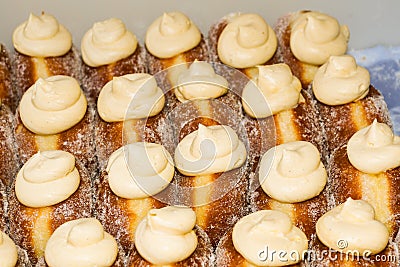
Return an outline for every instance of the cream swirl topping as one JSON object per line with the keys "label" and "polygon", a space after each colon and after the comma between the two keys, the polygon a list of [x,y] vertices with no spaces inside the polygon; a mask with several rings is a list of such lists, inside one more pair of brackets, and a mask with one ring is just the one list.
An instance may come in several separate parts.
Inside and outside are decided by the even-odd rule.
{"label": "cream swirl topping", "polygon": [[145,38],[145,43],[148,50],[151,54],[159,58],[170,58],[196,47],[200,42],[202,37],[200,32],[196,25],[184,14],[180,12],[172,12],[168,13],[164,13],[161,17],[158,18],[148,27]]}
{"label": "cream swirl topping", "polygon": [[262,157],[260,165],[259,178],[262,189],[270,196],[278,201],[292,203],[301,202],[312,198],[316,196],[322,191],[326,184],[327,180],[327,173],[320,159],[320,154],[317,148],[311,143],[304,141],[296,141],[285,143],[269,149]]}
{"label": "cream swirl topping", "polygon": [[302,88],[299,79],[293,75],[288,65],[284,64],[273,64],[275,65],[262,66],[258,66],[258,76],[253,80],[248,82],[243,90],[242,99],[243,108],[248,115],[255,118],[264,118],[288,109],[294,108],[302,99],[300,92]]}
{"label": "cream swirl topping", "polygon": [[64,267],[73,266],[79,267],[100,266],[108,267],[112,265],[116,259],[118,252],[117,242],[111,235],[104,231],[103,227],[97,219],[93,218],[83,218],[70,221],[63,224],[57,228],[48,240],[45,250],[45,257],[46,263],[50,266]]}
{"label": "cream swirl topping", "polygon": [[[261,210],[250,214],[240,219],[234,226],[232,234],[232,238],[235,249],[249,262],[257,266],[281,266],[294,264],[301,260],[301,256],[297,258],[289,256],[295,251],[297,255],[303,255],[303,252],[307,250],[308,244],[307,238],[303,231],[292,224],[290,217],[284,212],[273,210]],[[272,257],[266,249],[267,247],[269,251],[283,251],[287,253],[281,257]]]}
{"label": "cream swirl topping", "polygon": [[174,175],[174,167],[172,158],[169,153],[162,145],[153,143],[138,142],[136,143],[128,144],[112,153],[109,159],[108,164],[106,169],[108,173],[108,180],[111,190],[120,197],[131,199],[138,199],[154,195],[160,192],[168,186]]}
{"label": "cream swirl topping", "polygon": [[4,232],[0,231],[0,266],[5,267],[15,267],[18,260],[18,252],[15,243],[11,240],[9,236],[4,233]]}
{"label": "cream swirl topping", "polygon": [[135,52],[137,47],[137,38],[133,33],[127,30],[125,24],[119,19],[115,18],[111,18],[103,21],[94,23],[91,29],[88,30],[84,35],[81,42],[81,49],[83,61],[88,65],[92,67],[98,67],[98,66],[110,64],[127,57]]}
{"label": "cream swirl topping", "polygon": [[187,70],[184,70],[178,77],[178,85],[175,90],[175,94],[179,101],[184,102],[189,100],[202,99],[206,99],[217,98],[225,94],[228,90],[228,81],[222,76],[216,74],[211,64],[203,61],[194,61]]}
{"label": "cream swirl topping", "polygon": [[354,167],[363,172],[366,173],[376,174],[400,166],[400,136],[395,136],[388,124],[376,122],[376,118],[373,123],[355,133],[349,140],[347,146],[347,153],[349,160]]}
{"label": "cream swirl topping", "polygon": [[40,78],[23,94],[19,107],[19,111],[21,119],[25,127],[36,134],[45,135],[56,134],[66,130],[77,124],[85,115],[87,107],[87,101],[76,79],[68,76],[58,75],[52,76],[45,79]]}
{"label": "cream swirl topping", "polygon": [[[316,226],[317,234],[322,243],[331,248],[346,253],[351,253],[357,250],[361,255],[376,254],[383,250],[387,245],[389,238],[389,232],[384,224],[374,219],[375,213],[373,207],[367,202],[363,200],[355,200],[348,198],[345,203],[343,203],[334,208],[318,219]],[[346,248],[343,248],[342,243],[346,244]]]}
{"label": "cream swirl topping", "polygon": [[321,102],[328,105],[338,105],[345,104],[359,100],[365,97],[369,93],[370,77],[368,70],[358,65],[353,57],[349,55],[344,55],[342,56],[331,56],[328,61],[317,70],[313,82],[313,91],[316,98]]}
{"label": "cream swirl topping", "polygon": [[17,199],[26,206],[35,208],[51,206],[67,199],[78,189],[80,182],[80,175],[75,165],[75,158],[71,153],[60,150],[51,150],[49,151],[40,151],[31,157],[23,166],[17,174],[15,185],[15,191]]}
{"label": "cream swirl topping", "polygon": [[145,118],[156,115],[163,109],[165,102],[165,98],[162,90],[158,86],[154,77],[148,74],[142,73],[136,73],[134,74],[129,74],[117,77],[115,77],[104,86],[100,92],[97,103],[97,106],[100,117],[107,122],[115,122],[133,119],[138,119]]}
{"label": "cream swirl topping", "polygon": [[325,63],[331,55],[343,55],[347,50],[347,45],[350,35],[348,27],[345,25],[340,25],[338,21],[335,18],[323,13],[311,11],[309,12],[302,12],[297,14],[291,24],[290,47],[295,57],[299,60],[306,63],[317,65],[321,65]]}
{"label": "cream swirl topping", "polygon": [[245,162],[247,153],[244,145],[232,128],[228,126],[222,125],[206,126],[199,124],[198,130],[194,131],[183,138],[176,148],[175,153],[175,161],[177,169],[183,174],[188,176],[201,175],[205,175],[228,171],[239,167]]}
{"label": "cream swirl topping", "polygon": [[12,37],[13,45],[17,51],[23,54],[34,57],[50,57],[61,56],[67,53],[72,48],[72,37],[69,31],[64,26],[60,24],[55,17],[49,14],[43,13],[39,16],[37,16],[31,13],[27,21],[24,22],[15,29]]}
{"label": "cream swirl topping", "polygon": [[223,63],[236,68],[246,68],[255,66],[267,62],[274,54],[277,48],[277,40],[275,32],[273,30],[259,14],[246,13],[248,14],[236,14],[229,19],[228,23],[222,32],[218,40],[217,49],[218,56]]}
{"label": "cream swirl topping", "polygon": [[153,209],[149,211],[146,218],[140,222],[135,233],[135,245],[140,255],[146,260],[155,265],[165,265],[175,263],[183,260],[189,257],[196,249],[198,241],[196,233],[193,229],[196,221],[196,214],[191,208],[168,206],[160,209]]}

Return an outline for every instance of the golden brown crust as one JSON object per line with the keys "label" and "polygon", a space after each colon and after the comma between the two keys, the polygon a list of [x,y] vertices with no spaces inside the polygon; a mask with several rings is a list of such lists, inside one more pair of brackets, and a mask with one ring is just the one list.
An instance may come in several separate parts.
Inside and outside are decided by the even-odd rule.
{"label": "golden brown crust", "polygon": [[121,76],[126,74],[137,73],[143,73],[147,72],[146,57],[146,51],[143,46],[138,45],[138,46],[134,53],[129,56],[114,63],[97,67],[91,67],[83,63],[82,66],[82,85],[88,97],[96,101],[99,94],[103,86],[115,76]]}
{"label": "golden brown crust", "polygon": [[1,104],[0,109],[0,165],[2,169],[7,171],[1,172],[0,176],[0,180],[5,186],[9,186],[12,182],[18,170],[19,165],[18,162],[17,150],[16,150],[14,137],[13,133],[13,129],[15,124],[14,117],[7,106]]}
{"label": "golden brown crust", "polygon": [[[274,30],[277,36],[278,42],[278,48],[274,58],[274,62],[280,62],[285,63],[289,65],[294,75],[300,79],[303,89],[307,89],[311,83],[316,72],[319,66],[309,64],[299,61],[293,54],[290,47],[290,41],[291,29],[290,24],[293,18],[297,14],[293,13],[290,13],[285,16],[279,18],[274,26]],[[298,11],[301,13],[309,11]]]}
{"label": "golden brown crust", "polygon": [[96,216],[103,224],[105,231],[109,233],[116,238],[118,242],[122,247],[125,252],[130,251],[134,245],[134,233],[139,222],[146,217],[148,211],[153,208],[163,208],[166,204],[158,200],[158,196],[135,200],[131,200],[119,197],[113,193],[109,185],[107,173],[106,171],[102,171],[99,179],[96,180],[95,185],[95,199],[96,197],[95,212]]}
{"label": "golden brown crust", "polygon": [[27,251],[30,259],[33,264],[37,262],[39,258],[43,256],[45,244],[52,233],[62,224],[68,221],[92,216],[93,203],[92,202],[92,188],[89,174],[83,165],[78,161],[76,161],[76,166],[79,172],[81,180],[78,188],[68,199],[61,202],[50,207],[38,208],[32,208],[22,205],[18,200],[15,193],[15,185],[13,184],[9,192],[8,203],[8,207],[10,234],[15,243]]}
{"label": "golden brown crust", "polygon": [[13,72],[14,76],[13,79],[19,97],[22,97],[23,93],[32,85],[34,84],[39,77],[44,78],[55,75],[65,75],[70,76],[80,81],[81,62],[78,51],[75,47],[72,47],[65,55],[56,57],[37,58],[24,55],[15,50],[13,56]]}
{"label": "golden brown crust", "polygon": [[326,137],[326,146],[329,153],[332,153],[334,149],[347,142],[352,135],[363,127],[370,125],[376,118],[378,122],[382,122],[391,125],[391,123],[387,106],[381,93],[371,85],[368,95],[364,98],[355,102],[347,104],[335,106],[330,106],[317,101],[317,108],[318,108]]}
{"label": "golden brown crust", "polygon": [[23,124],[17,110],[16,119],[16,125],[14,132],[16,144],[21,163],[25,163],[29,158],[40,150],[64,150],[73,154],[77,159],[81,161],[88,170],[93,178],[97,172],[97,161],[95,153],[94,138],[94,131],[93,127],[95,110],[92,105],[89,104],[85,115],[81,121],[71,128],[56,135],[42,136],[35,134],[27,129]]}
{"label": "golden brown crust", "polygon": [[[195,251],[191,255],[190,257],[182,261],[169,265],[165,266],[171,267],[175,266],[176,267],[200,267],[213,266],[214,260],[213,250],[207,235],[201,228],[197,227],[196,226],[195,230],[198,237],[198,245]],[[132,267],[148,267],[155,266],[142,258],[135,248],[130,253],[127,266]]]}
{"label": "golden brown crust", "polygon": [[6,105],[10,107],[14,111],[16,107],[18,97],[17,93],[14,89],[12,82],[12,73],[11,60],[9,52],[5,45],[0,43],[0,97],[1,103]]}

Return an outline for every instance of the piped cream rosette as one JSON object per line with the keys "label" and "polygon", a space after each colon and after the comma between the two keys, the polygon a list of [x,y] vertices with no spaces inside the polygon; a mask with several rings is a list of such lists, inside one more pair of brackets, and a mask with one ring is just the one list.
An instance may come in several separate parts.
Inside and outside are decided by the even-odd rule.
{"label": "piped cream rosette", "polygon": [[111,122],[125,121],[131,119],[140,119],[150,117],[158,114],[163,109],[165,102],[165,98],[162,90],[158,86],[154,77],[149,74],[143,73],[137,73],[133,74],[129,74],[117,77],[115,77],[104,86],[100,92],[97,103],[97,108],[100,116],[104,121]]}
{"label": "piped cream rosette", "polygon": [[290,46],[292,52],[297,59],[303,62],[315,65],[321,65],[325,63],[331,55],[343,55],[347,50],[347,46],[350,34],[347,25],[340,25],[336,19],[326,14],[313,11],[309,12],[301,12],[295,15],[293,20],[291,23]]}
{"label": "piped cream rosette", "polygon": [[44,79],[40,78],[23,94],[19,107],[19,114],[24,125],[27,128],[35,134],[46,135],[56,134],[69,129],[81,121],[85,114],[87,109],[87,101],[81,88],[77,80],[71,77],[62,75],[55,75]]}
{"label": "piped cream rosette", "polygon": [[245,162],[247,153],[244,145],[232,128],[224,125],[206,126],[199,124],[198,130],[194,131],[183,138],[176,148],[175,153],[175,160],[176,168],[184,175],[190,176],[201,175],[205,175],[224,172],[240,167]]}
{"label": "piped cream rosette", "polygon": [[4,232],[0,231],[0,266],[5,267],[15,267],[18,260],[18,253],[17,248],[15,244],[11,238],[7,235]]}
{"label": "piped cream rosette", "polygon": [[218,40],[217,51],[220,60],[225,64],[235,68],[244,68],[253,67],[257,65],[263,64],[272,58],[277,48],[277,38],[275,33],[272,29],[261,16],[257,14],[248,13],[246,14],[236,14],[228,19],[228,23],[222,32]]}
{"label": "piped cream rosette", "polygon": [[327,180],[327,173],[320,159],[320,154],[317,148],[311,143],[304,141],[295,141],[293,142],[285,143],[269,149],[262,157],[259,170],[259,178],[262,189],[271,197],[279,201],[291,203],[301,202],[312,198],[318,195],[325,187]]}
{"label": "piped cream rosette", "polygon": [[67,53],[72,48],[72,37],[69,31],[64,26],[60,24],[54,16],[43,12],[40,16],[30,14],[29,18],[15,29],[12,37],[14,48],[19,52],[26,55],[34,57],[50,57],[61,56]]}
{"label": "piped cream rosette", "polygon": [[50,237],[46,245],[45,252],[45,258],[47,265],[55,267],[68,267],[72,266],[79,267],[102,266],[107,267],[112,265],[116,259],[118,252],[118,248],[116,240],[111,235],[104,231],[103,227],[97,219],[93,218],[83,218],[67,222],[58,227]]}
{"label": "piped cream rosette", "polygon": [[316,227],[318,238],[328,247],[344,253],[351,253],[358,252],[360,256],[367,256],[378,253],[386,247],[389,239],[389,232],[385,225],[379,221],[375,220],[375,213],[373,207],[367,202],[363,200],[354,200],[349,198],[343,203],[324,214],[317,222]]}
{"label": "piped cream rosette", "polygon": [[170,58],[196,47],[200,42],[202,37],[200,32],[196,25],[184,14],[180,12],[170,12],[165,14],[158,18],[148,27],[145,38],[145,44],[149,52],[153,55],[159,58]]}
{"label": "piped cream rosette", "polygon": [[304,100],[300,93],[302,88],[299,79],[293,75],[288,65],[284,64],[273,64],[275,65],[262,66],[258,66],[258,76],[247,83],[243,90],[242,97],[242,102],[244,110],[249,116],[256,118],[265,118],[285,110],[296,107],[298,103]]}
{"label": "piped cream rosette", "polygon": [[317,70],[312,85],[313,91],[316,98],[321,102],[328,105],[340,105],[354,102],[363,98],[368,94],[370,85],[370,75],[368,70],[358,65],[353,57],[349,55],[343,55],[341,56],[331,56],[328,61]]}
{"label": "piped cream rosette", "polygon": [[160,144],[141,142],[128,144],[115,151],[110,157],[106,169],[108,173],[108,180],[111,190],[120,197],[130,199],[138,199],[143,198],[157,194],[167,187],[173,178],[174,174],[174,166],[172,158],[167,150]]}
{"label": "piped cream rosette", "polygon": [[15,182],[15,191],[17,199],[26,206],[35,208],[51,206],[67,199],[78,189],[80,182],[80,175],[75,165],[75,157],[68,152],[60,150],[52,150],[39,152],[32,156],[23,166],[18,173]]}
{"label": "piped cream rosette", "polygon": [[178,85],[174,91],[176,96],[180,102],[199,99],[206,99],[217,98],[227,93],[228,89],[228,82],[223,76],[216,74],[211,64],[203,61],[197,61],[197,60],[192,63],[188,69],[183,71],[178,77]]}
{"label": "piped cream rosette", "polygon": [[113,63],[129,56],[135,52],[138,43],[135,35],[126,29],[125,24],[119,19],[115,18],[111,18],[106,20],[94,23],[91,29],[88,30],[82,38],[81,45],[81,50],[83,61],[88,65],[92,67],[96,67]]}
{"label": "piped cream rosette", "polygon": [[400,166],[400,136],[395,136],[391,128],[386,124],[377,122],[375,119],[372,124],[356,132],[349,140],[347,146],[347,153],[349,160],[354,167],[365,173],[376,174]]}
{"label": "piped cream rosette", "polygon": [[232,239],[235,249],[249,262],[257,266],[284,266],[294,264],[302,260],[303,254],[308,249],[308,241],[306,236],[302,230],[292,224],[290,217],[284,212],[273,210],[260,210],[241,218],[234,226],[232,234]]}
{"label": "piped cream rosette", "polygon": [[168,206],[160,209],[153,209],[149,211],[146,218],[140,222],[135,233],[135,246],[141,256],[150,263],[157,265],[165,265],[179,262],[189,257],[196,249],[198,241],[197,235],[193,229],[196,221],[196,214],[191,208]]}

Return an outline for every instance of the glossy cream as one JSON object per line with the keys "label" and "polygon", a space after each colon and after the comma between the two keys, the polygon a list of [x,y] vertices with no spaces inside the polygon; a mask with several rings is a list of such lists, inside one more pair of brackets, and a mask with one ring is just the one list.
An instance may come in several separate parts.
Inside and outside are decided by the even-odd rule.
{"label": "glossy cream", "polygon": [[19,52],[28,56],[35,57],[52,57],[61,56],[67,53],[72,48],[72,37],[70,32],[62,25],[58,21],[54,16],[43,12],[41,15],[37,16],[31,13],[29,16],[28,20],[19,25],[14,31],[12,37],[14,48]]}
{"label": "glossy cream", "polygon": [[196,221],[196,214],[191,208],[168,206],[163,208],[150,210],[145,219],[139,224],[135,233],[135,246],[141,256],[150,263],[157,265],[167,265],[182,261],[190,256],[196,249],[198,242],[197,235],[193,229]]}
{"label": "glossy cream", "polygon": [[255,66],[267,62],[274,55],[277,48],[277,38],[275,33],[273,30],[260,15],[252,13],[238,13],[227,18],[227,24],[218,39],[217,48],[217,52],[220,60],[227,65],[236,68],[246,68]]}
{"label": "glossy cream", "polygon": [[79,123],[85,115],[87,108],[87,101],[77,80],[69,76],[59,75],[51,76],[45,79],[39,78],[23,95],[19,105],[19,114],[24,125],[27,128],[35,134],[46,135],[56,134],[69,129]]}
{"label": "glossy cream", "polygon": [[97,107],[100,117],[107,122],[116,122],[134,119],[141,119],[157,115],[163,109],[165,102],[165,98],[162,90],[158,86],[154,77],[149,74],[143,73],[134,73],[112,78],[112,80],[106,83],[100,92],[97,102]]}
{"label": "glossy cream", "polygon": [[258,66],[258,76],[247,83],[243,90],[242,97],[242,104],[245,112],[250,116],[254,118],[265,118],[285,110],[295,108],[302,99],[300,92],[302,88],[299,79],[293,75],[288,65],[281,63],[283,64],[278,64],[262,66]]}
{"label": "glossy cream", "polygon": [[372,124],[356,132],[349,140],[347,146],[347,153],[349,160],[354,167],[365,173],[375,174],[389,170],[400,166],[400,136],[395,136],[392,130],[387,124],[377,122],[375,119]]}
{"label": "glossy cream", "polygon": [[52,150],[39,152],[32,156],[23,166],[18,173],[15,182],[15,191],[17,199],[25,206],[36,208],[51,206],[67,199],[78,189],[80,182],[80,175],[75,165],[75,158],[71,153],[60,150]]}
{"label": "glossy cream", "polygon": [[18,253],[17,248],[13,240],[11,240],[9,236],[3,232],[1,230],[0,233],[0,266],[3,267],[15,267],[18,260]]}
{"label": "glossy cream", "polygon": [[127,30],[125,24],[119,19],[115,18],[111,18],[106,20],[94,23],[92,27],[83,35],[81,43],[81,52],[83,61],[88,65],[92,67],[96,67],[113,63],[125,58],[129,56],[135,52],[138,44],[136,37],[131,31]]}

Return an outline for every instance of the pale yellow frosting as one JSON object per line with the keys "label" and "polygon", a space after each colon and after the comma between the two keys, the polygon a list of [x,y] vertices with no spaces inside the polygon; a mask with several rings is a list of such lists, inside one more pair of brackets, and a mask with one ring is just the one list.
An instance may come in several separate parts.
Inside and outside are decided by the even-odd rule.
{"label": "pale yellow frosting", "polygon": [[327,62],[318,69],[315,75],[312,86],[315,97],[321,102],[328,105],[338,105],[345,104],[359,100],[365,97],[369,93],[370,77],[368,70],[358,65],[353,57],[349,55],[344,55],[342,56],[331,56]]}
{"label": "pale yellow frosting", "polygon": [[387,245],[389,238],[389,234],[388,230],[384,224],[374,219],[375,214],[372,206],[367,202],[363,200],[355,200],[348,198],[345,202],[326,213],[317,221],[316,228],[318,237],[321,241],[323,243],[330,248],[346,253],[358,251],[361,256],[365,255],[366,257],[369,253],[376,254],[383,250]]}
{"label": "pale yellow frosting", "polygon": [[[234,226],[232,234],[232,238],[235,249],[249,262],[258,266],[282,266],[294,264],[302,259],[303,252],[307,250],[308,246],[308,241],[306,235],[297,227],[293,225],[289,216],[284,212],[273,210],[261,210],[250,214],[240,219]],[[287,253],[279,257],[277,254],[281,251],[285,251]],[[270,255],[271,251],[275,251],[275,256]],[[293,256],[294,253],[298,256]],[[268,247],[268,253],[266,249]]]}
{"label": "pale yellow frosting", "polygon": [[244,145],[232,128],[224,125],[206,126],[199,124],[198,130],[194,131],[183,138],[176,148],[175,153],[175,159],[176,167],[182,174],[190,176],[199,175],[204,175],[228,171],[239,167],[245,162],[247,153]]}
{"label": "pale yellow frosting", "polygon": [[89,66],[94,67],[110,64],[127,57],[135,52],[137,45],[137,41],[136,37],[133,33],[126,29],[125,24],[119,19],[115,18],[111,18],[103,21],[94,23],[91,29],[88,30],[83,37],[81,43],[81,49],[83,61]]}
{"label": "pale yellow frosting", "polygon": [[295,107],[302,99],[300,92],[302,88],[299,79],[293,75],[288,65],[281,63],[283,64],[278,64],[262,66],[258,66],[258,76],[251,81],[249,81],[243,90],[242,99],[243,108],[248,115],[255,118],[264,118]]}
{"label": "pale yellow frosting", "polygon": [[304,12],[296,14],[291,24],[290,45],[291,51],[297,59],[303,62],[316,65],[321,65],[325,63],[331,55],[343,55],[347,50],[347,46],[350,34],[347,25],[340,25],[338,21],[335,18],[323,13],[311,11],[312,12]]}
{"label": "pale yellow frosting", "polygon": [[75,157],[68,152],[60,150],[51,150],[39,152],[32,156],[23,166],[18,173],[15,182],[15,191],[17,199],[26,206],[31,207],[42,207],[51,206],[67,199],[78,189],[80,182],[80,176],[75,164]]}
{"label": "pale yellow frosting", "polygon": [[129,199],[135,199],[142,198],[154,195],[160,192],[168,186],[174,175],[174,166],[172,158],[169,153],[162,145],[153,143],[138,142],[136,143],[128,144],[112,153],[109,159],[108,164],[106,169],[108,173],[108,180],[111,190],[118,196]]}
{"label": "pale yellow frosting", "polygon": [[15,243],[11,240],[9,236],[4,233],[4,232],[0,231],[0,266],[3,267],[14,267],[16,264],[18,260],[18,252]]}
{"label": "pale yellow frosting", "polygon": [[34,57],[50,57],[61,56],[67,53],[72,48],[72,37],[69,31],[64,26],[60,24],[54,16],[44,13],[39,16],[30,13],[29,19],[20,25],[14,30],[12,38],[14,47],[17,51],[23,54]]}
{"label": "pale yellow frosting", "polygon": [[87,107],[87,100],[83,93],[77,80],[69,76],[58,75],[52,76],[45,79],[40,78],[23,94],[19,107],[19,114],[24,125],[31,131],[37,134],[45,135],[56,134],[66,130],[77,124],[85,115]]}
{"label": "pale yellow frosting", "polygon": [[194,61],[188,69],[183,71],[178,77],[177,87],[174,89],[175,94],[179,101],[184,102],[189,100],[202,99],[206,99],[217,98],[225,94],[228,90],[228,82],[223,76],[216,74],[211,64],[203,61]]}
{"label": "pale yellow frosting", "polygon": [[145,219],[139,224],[135,233],[135,246],[141,256],[150,263],[157,265],[165,265],[175,263],[183,260],[187,258],[193,253],[197,246],[198,241],[196,233],[193,229],[196,221],[196,214],[191,208],[168,206],[163,208],[150,210]]}
{"label": "pale yellow frosting", "polygon": [[372,124],[360,130],[353,135],[348,142],[347,147],[347,153],[349,160],[354,167],[363,172],[366,173],[376,174],[400,166],[400,137],[394,135],[390,127],[384,123],[378,123],[375,119]]}
{"label": "pale yellow frosting", "polygon": [[275,33],[272,29],[261,16],[257,14],[248,13],[246,14],[236,14],[228,19],[228,23],[222,32],[218,40],[217,48],[218,56],[223,63],[235,68],[246,68],[255,66],[267,62],[274,54],[277,48],[277,38]]}
{"label": "pale yellow frosting", "polygon": [[115,122],[133,119],[141,119],[156,115],[163,109],[165,102],[165,98],[162,90],[158,86],[154,77],[149,74],[143,73],[136,73],[134,74],[128,74],[123,76],[115,77],[110,81],[106,83],[100,92],[97,103],[97,107],[100,117],[107,122]]}
{"label": "pale yellow frosting", "polygon": [[102,266],[107,267],[112,265],[116,259],[118,252],[117,242],[111,235],[104,231],[103,227],[97,219],[93,218],[84,218],[80,219],[74,220],[65,223],[56,229],[49,239],[45,249],[45,258],[47,265],[55,267],[68,267],[72,266],[79,267],[85,267]]}
{"label": "pale yellow frosting", "polygon": [[187,51],[197,46],[200,42],[202,37],[200,32],[196,25],[184,14],[180,12],[171,12],[169,13],[165,13],[160,17],[158,18],[148,27],[145,38],[145,43],[148,50],[151,54],[159,58],[170,58]]}
{"label": "pale yellow frosting", "polygon": [[327,173],[320,159],[320,154],[317,148],[311,143],[304,141],[296,141],[285,143],[269,149],[262,157],[260,164],[259,174],[259,178],[262,189],[271,197],[279,201],[291,203],[300,202],[310,199],[318,195],[325,187],[327,180]]}

